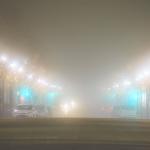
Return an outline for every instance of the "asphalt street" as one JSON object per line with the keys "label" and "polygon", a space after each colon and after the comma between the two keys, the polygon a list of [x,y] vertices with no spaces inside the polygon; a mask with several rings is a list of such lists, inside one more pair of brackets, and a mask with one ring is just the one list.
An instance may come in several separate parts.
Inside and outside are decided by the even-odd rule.
{"label": "asphalt street", "polygon": [[0,144],[0,148],[3,150],[150,150],[150,146],[148,145],[134,145],[126,144],[128,145],[120,144],[41,144],[25,145],[9,144],[2,144],[1,146]]}
{"label": "asphalt street", "polygon": [[60,118],[54,118],[52,119],[0,119],[0,150],[7,149],[13,150],[15,149],[20,150],[31,149],[42,150],[46,149],[59,150],[77,150],[75,149],[84,150],[92,150],[96,149],[109,150],[129,150],[127,149],[136,150],[150,150],[150,121],[144,120],[135,120],[103,119],[90,119],[82,118],[78,119]]}

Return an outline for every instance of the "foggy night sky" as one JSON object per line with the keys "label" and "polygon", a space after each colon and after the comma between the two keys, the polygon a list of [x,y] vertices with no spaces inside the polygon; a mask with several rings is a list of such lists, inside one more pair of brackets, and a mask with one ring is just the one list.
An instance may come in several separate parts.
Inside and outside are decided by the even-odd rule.
{"label": "foggy night sky", "polygon": [[138,58],[148,53],[150,49],[150,0],[0,0],[0,44],[3,47],[1,51],[5,51],[5,47],[10,51],[19,53],[23,55],[27,55],[31,59],[37,56],[40,63],[49,70],[52,79],[57,80],[61,83],[76,96],[87,104],[91,112],[97,111],[100,104],[98,89],[104,86],[115,74],[117,72],[124,70],[126,71],[126,66],[127,66]]}

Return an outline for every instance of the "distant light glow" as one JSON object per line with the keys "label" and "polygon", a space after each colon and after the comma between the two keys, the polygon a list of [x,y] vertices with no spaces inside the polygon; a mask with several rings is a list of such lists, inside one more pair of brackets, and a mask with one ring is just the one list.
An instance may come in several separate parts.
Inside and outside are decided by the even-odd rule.
{"label": "distant light glow", "polygon": [[27,74],[27,78],[30,80],[33,79],[33,74],[29,74],[28,76]]}
{"label": "distant light glow", "polygon": [[38,81],[36,82],[41,83],[41,79],[40,78],[36,80]]}
{"label": "distant light glow", "polygon": [[142,74],[141,74],[137,76],[135,80],[138,81],[140,81],[144,79],[144,75]]}
{"label": "distant light glow", "polygon": [[48,82],[46,80],[42,80],[41,83],[42,84],[46,86],[48,86]]}
{"label": "distant light glow", "polygon": [[124,86],[130,86],[131,84],[132,83],[128,80],[124,80],[123,83]]}
{"label": "distant light glow", "polygon": [[77,106],[75,102],[73,101],[69,102],[66,102],[61,105],[61,108],[65,115],[66,114],[67,116],[68,113],[73,111],[76,107]]}
{"label": "distant light glow", "polygon": [[119,88],[119,84],[115,84],[114,83],[113,88]]}
{"label": "distant light glow", "polygon": [[66,114],[68,114],[70,110],[70,107],[68,103],[63,103],[65,104],[61,105],[62,111]]}
{"label": "distant light glow", "polygon": [[150,73],[147,69],[146,71],[145,69],[144,74],[146,77],[150,75]]}
{"label": "distant light glow", "polygon": [[48,82],[45,80],[40,78],[36,81],[40,84],[43,85],[48,86]]}
{"label": "distant light glow", "polygon": [[76,107],[76,103],[73,101],[71,101],[71,107],[74,108]]}
{"label": "distant light glow", "polygon": [[0,60],[3,62],[7,62],[8,59],[7,56],[4,55],[0,57]]}
{"label": "distant light glow", "polygon": [[18,63],[16,62],[14,62],[10,64],[10,66],[12,69],[16,69],[18,67]]}
{"label": "distant light glow", "polygon": [[137,76],[135,80],[138,81],[139,81],[143,80],[150,76],[150,72],[148,69],[146,71],[145,69],[142,73]]}
{"label": "distant light glow", "polygon": [[18,112],[18,110],[16,109],[14,109],[14,112]]}
{"label": "distant light glow", "polygon": [[24,72],[23,66],[22,68],[21,66],[18,70],[19,74],[20,73]]}

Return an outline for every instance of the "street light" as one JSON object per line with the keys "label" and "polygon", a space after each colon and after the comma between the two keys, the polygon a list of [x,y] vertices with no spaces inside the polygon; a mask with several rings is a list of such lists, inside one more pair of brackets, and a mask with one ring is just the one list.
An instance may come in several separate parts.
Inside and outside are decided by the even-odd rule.
{"label": "street light", "polygon": [[24,72],[24,71],[23,67],[19,67],[18,72],[20,73]]}
{"label": "street light", "polygon": [[48,86],[50,84],[45,80],[40,78],[36,81],[41,85]]}
{"label": "street light", "polygon": [[71,102],[66,102],[61,105],[61,108],[64,114],[66,115],[70,112],[71,112],[75,109],[77,105],[76,105],[75,101],[69,101]]}
{"label": "street light", "polygon": [[6,63],[8,59],[7,56],[4,55],[0,57],[0,60],[5,63],[5,61]]}
{"label": "street light", "polygon": [[131,84],[132,83],[128,80],[124,80],[123,83],[124,86],[130,86]]}
{"label": "street light", "polygon": [[13,62],[9,65],[10,67],[10,68],[14,70],[18,67],[18,63],[17,62]]}
{"label": "street light", "polygon": [[61,105],[61,107],[62,111],[66,114],[68,114],[70,110],[70,107],[68,103],[65,103]]}
{"label": "street light", "polygon": [[27,79],[32,80],[33,78],[33,74],[29,74],[28,76],[27,74]]}
{"label": "street light", "polygon": [[150,72],[147,70],[145,70],[144,73],[145,77],[148,77],[150,74]]}
{"label": "street light", "polygon": [[43,79],[42,81],[41,79],[41,84],[45,86],[48,86],[48,82],[47,81]]}
{"label": "street light", "polygon": [[140,81],[144,79],[145,77],[145,75],[143,74],[139,74],[136,78],[135,80],[138,81]]}
{"label": "street light", "polygon": [[73,101],[72,100],[70,104],[73,109],[76,107],[76,103]]}

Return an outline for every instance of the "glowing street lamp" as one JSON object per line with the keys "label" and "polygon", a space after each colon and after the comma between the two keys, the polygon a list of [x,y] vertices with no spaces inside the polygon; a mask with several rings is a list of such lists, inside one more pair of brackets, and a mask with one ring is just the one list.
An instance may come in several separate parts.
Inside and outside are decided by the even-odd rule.
{"label": "glowing street lamp", "polygon": [[137,76],[135,80],[138,81],[139,81],[143,80],[145,76],[143,75],[145,74],[141,74]]}
{"label": "glowing street lamp", "polygon": [[123,83],[124,86],[130,86],[131,84],[132,83],[128,80],[124,80]]}
{"label": "glowing street lamp", "polygon": [[41,79],[39,79],[41,78],[37,79],[37,83],[41,84],[39,83],[41,83]]}
{"label": "glowing street lamp", "polygon": [[61,105],[61,108],[65,115],[69,114],[68,113],[73,111],[76,107],[76,103],[73,101],[69,102],[65,102],[65,103]]}
{"label": "glowing street lamp", "polygon": [[76,103],[73,101],[72,100],[70,104],[72,108],[75,108],[76,107]]}
{"label": "glowing street lamp", "polygon": [[68,103],[65,103],[62,105],[61,106],[62,111],[66,114],[68,114],[70,110],[70,107]]}
{"label": "glowing street lamp", "polygon": [[18,66],[19,65],[15,62],[12,62],[10,65],[11,70],[12,69],[16,69]]}
{"label": "glowing street lamp", "polygon": [[145,70],[144,73],[145,77],[148,77],[150,74],[150,72],[147,70]]}
{"label": "glowing street lamp", "polygon": [[38,80],[37,78],[37,82],[40,84],[43,84],[44,79],[43,81],[40,77]]}
{"label": "glowing street lamp", "polygon": [[48,86],[48,82],[45,80],[41,80],[41,84],[47,86]]}
{"label": "glowing street lamp", "polygon": [[24,72],[23,66],[22,68],[21,66],[18,70],[19,74],[20,73]]}
{"label": "glowing street lamp", "polygon": [[42,84],[40,85],[48,86],[49,84],[46,80],[39,78],[37,81],[37,83]]}
{"label": "glowing street lamp", "polygon": [[0,60],[5,63],[5,61],[6,63],[8,59],[7,56],[4,55],[0,57]]}
{"label": "glowing street lamp", "polygon": [[149,70],[145,70],[146,71],[142,71],[144,72],[140,74],[136,77],[136,79],[134,80],[139,81],[143,80],[149,77],[150,75],[150,71]]}
{"label": "glowing street lamp", "polygon": [[33,78],[33,74],[29,74],[28,76],[27,74],[27,79],[32,80]]}

